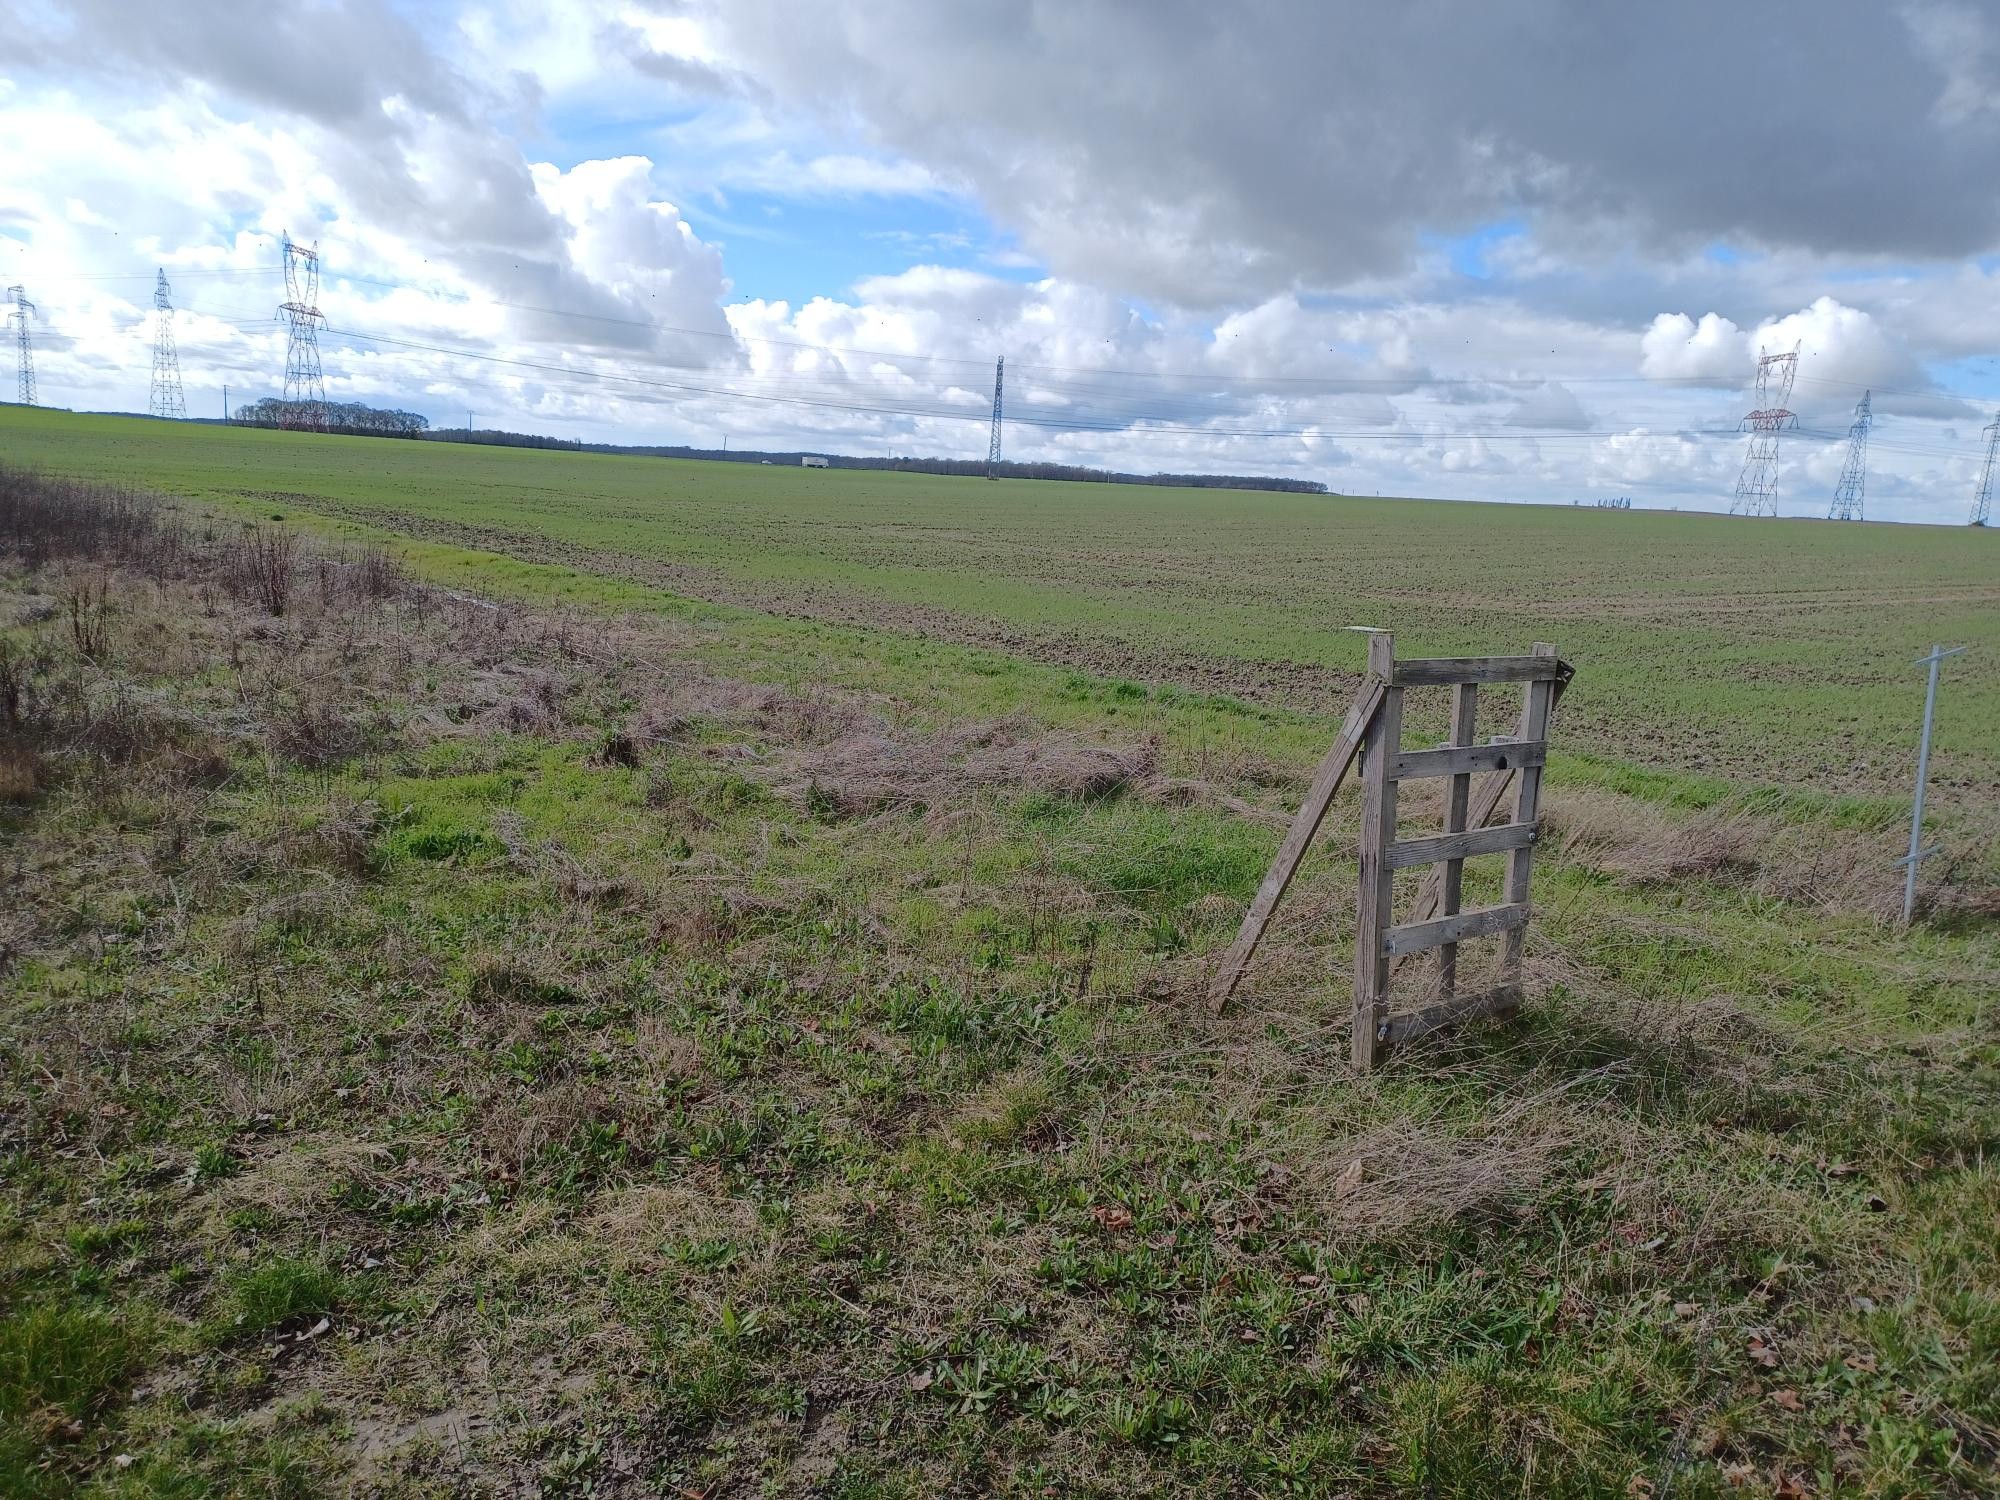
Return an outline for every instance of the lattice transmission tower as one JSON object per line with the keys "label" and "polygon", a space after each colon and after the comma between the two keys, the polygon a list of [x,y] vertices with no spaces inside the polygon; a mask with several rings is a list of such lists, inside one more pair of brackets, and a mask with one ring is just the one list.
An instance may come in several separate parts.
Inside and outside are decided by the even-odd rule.
{"label": "lattice transmission tower", "polygon": [[1863,520],[1868,437],[1872,421],[1872,391],[1864,391],[1864,396],[1856,407],[1849,434],[1849,446],[1827,518],[1839,520]]}
{"label": "lattice transmission tower", "polygon": [[1002,447],[1004,355],[996,359],[996,366],[988,459],[987,479],[997,479]]}
{"label": "lattice transmission tower", "polygon": [[38,313],[35,304],[27,298],[23,285],[15,284],[8,290],[13,304],[8,316],[15,325],[18,369],[17,399],[20,404],[30,406],[38,404],[29,325],[30,318]]}
{"label": "lattice transmission tower", "polygon": [[1776,516],[1777,469],[1780,433],[1797,425],[1795,414],[1787,408],[1796,374],[1798,347],[1791,352],[1778,354],[1760,353],[1755,382],[1756,406],[1743,420],[1740,428],[1751,435],[1729,513]]}
{"label": "lattice transmission tower", "polygon": [[1984,429],[1988,444],[1974,498],[1970,524],[1983,527],[1991,524],[1990,516],[1993,478],[1997,455],[2000,455],[2000,414],[1996,414],[1995,420]]}
{"label": "lattice transmission tower", "polygon": [[159,268],[155,291],[155,342],[149,411],[156,418],[185,419],[186,408],[173,327],[174,310],[171,302],[170,287],[163,268]]}
{"label": "lattice transmission tower", "polygon": [[283,240],[286,299],[279,310],[289,326],[283,402],[279,425],[289,429],[323,431],[326,427],[326,400],[317,331],[325,325],[325,318],[316,305],[321,261],[316,247],[305,247],[290,241],[288,233]]}

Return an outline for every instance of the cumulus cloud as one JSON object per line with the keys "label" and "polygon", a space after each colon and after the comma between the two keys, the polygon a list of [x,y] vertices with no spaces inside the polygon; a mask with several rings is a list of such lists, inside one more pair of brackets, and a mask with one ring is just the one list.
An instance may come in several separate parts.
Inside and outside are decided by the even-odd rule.
{"label": "cumulus cloud", "polygon": [[1641,338],[1640,371],[1649,378],[1698,382],[1732,386],[1741,384],[1749,348],[1748,336],[1731,321],[1712,312],[1703,314],[1698,321],[1682,313],[1658,314]]}
{"label": "cumulus cloud", "polygon": [[1989,73],[1967,41],[1988,42],[1991,20],[1965,5],[1884,6],[1873,0],[1776,0],[1758,9],[1760,33],[1784,38],[1783,50],[1724,44],[1743,24],[1737,0],[1641,7],[1549,0],[1526,5],[1383,5],[1367,0],[1264,0],[1247,7],[1095,0],[1046,7],[982,0],[942,8],[921,0],[802,7],[787,0],[714,0],[701,15],[720,52],[769,90],[961,179],[1056,270],[1195,306],[1301,287],[1328,287],[1412,264],[1425,234],[1454,234],[1526,214],[1546,240],[1693,248],[1717,239],[1845,253],[1952,257],[2000,243],[2000,200],[1965,189],[2000,170],[2000,135],[1986,128]]}
{"label": "cumulus cloud", "polygon": [[1799,361],[1792,405],[1809,419],[1827,420],[1850,407],[1864,389],[1878,390],[1877,411],[1928,417],[1968,416],[1972,408],[1939,391],[1907,343],[1873,314],[1825,294],[1800,310],[1762,322],[1753,330],[1740,329],[1728,319],[1710,311],[1696,320],[1684,313],[1658,314],[1640,338],[1639,372],[1651,378],[1738,389],[1745,387],[1761,354],[1798,351]]}
{"label": "cumulus cloud", "polygon": [[1817,414],[1815,408],[1849,408],[1862,388],[1883,387],[1884,395],[1877,403],[1882,410],[1921,410],[1928,414],[1936,402],[1927,389],[1931,383],[1907,348],[1871,314],[1824,295],[1805,308],[1760,326],[1752,340],[1760,351],[1781,352],[1797,347],[1800,357],[1793,406],[1808,416]]}

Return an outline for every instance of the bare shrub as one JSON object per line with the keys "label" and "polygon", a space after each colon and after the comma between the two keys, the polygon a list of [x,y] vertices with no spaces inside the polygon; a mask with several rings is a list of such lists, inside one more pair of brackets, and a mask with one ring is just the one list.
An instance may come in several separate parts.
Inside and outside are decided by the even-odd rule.
{"label": "bare shrub", "polygon": [[240,597],[254,603],[274,617],[283,615],[290,600],[295,569],[299,556],[298,534],[278,526],[245,526],[226,568],[231,588]]}
{"label": "bare shrub", "polygon": [[373,738],[367,726],[340,710],[319,689],[319,684],[301,684],[270,717],[264,737],[273,754],[313,770],[334,766],[367,749]]}
{"label": "bare shrub", "polygon": [[128,488],[46,475],[34,470],[0,464],[0,545],[32,567],[70,558],[128,562],[156,572],[179,548],[179,530],[162,526],[162,506],[159,498]]}
{"label": "bare shrub", "polygon": [[397,597],[405,587],[407,578],[401,559],[379,544],[359,548],[350,561],[350,576],[355,592],[363,598],[382,599]]}
{"label": "bare shrub", "polygon": [[109,583],[102,571],[72,579],[64,594],[64,608],[74,646],[81,656],[95,660],[106,657],[109,645]]}

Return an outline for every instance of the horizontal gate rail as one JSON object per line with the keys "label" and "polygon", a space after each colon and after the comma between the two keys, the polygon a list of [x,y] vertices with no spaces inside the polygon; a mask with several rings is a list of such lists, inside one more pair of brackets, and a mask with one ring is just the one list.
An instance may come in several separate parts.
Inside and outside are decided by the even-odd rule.
{"label": "horizontal gate rail", "polygon": [[1503,741],[1498,743],[1475,746],[1451,746],[1434,749],[1402,752],[1391,756],[1387,774],[1389,780],[1408,780],[1542,766],[1546,756],[1546,743]]}
{"label": "horizontal gate rail", "polygon": [[1466,683],[1481,684],[1551,680],[1560,674],[1563,665],[1553,656],[1526,656],[1520,657],[1409,659],[1395,661],[1390,685],[1400,687],[1451,685]]}
{"label": "horizontal gate rail", "polygon": [[1526,925],[1529,914],[1528,905],[1521,903],[1473,909],[1422,922],[1390,927],[1381,938],[1384,956],[1395,957],[1466,939],[1510,931]]}
{"label": "horizontal gate rail", "polygon": [[1521,997],[1519,985],[1503,984],[1481,994],[1458,997],[1408,1014],[1392,1017],[1378,1029],[1378,1043],[1393,1046],[1478,1017],[1518,1009]]}
{"label": "horizontal gate rail", "polygon": [[1509,851],[1537,842],[1540,828],[1534,824],[1506,824],[1465,832],[1444,834],[1400,841],[1389,846],[1388,860],[1391,868],[1400,869]]}

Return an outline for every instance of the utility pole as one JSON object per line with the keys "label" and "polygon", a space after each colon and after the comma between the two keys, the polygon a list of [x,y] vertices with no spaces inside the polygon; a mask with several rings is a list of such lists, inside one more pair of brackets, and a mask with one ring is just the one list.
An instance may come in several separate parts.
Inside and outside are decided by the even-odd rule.
{"label": "utility pole", "polygon": [[224,382],[222,388],[222,419],[225,424],[229,422],[228,388],[227,382]]}
{"label": "utility pole", "polygon": [[989,447],[987,478],[996,481],[999,477],[997,469],[1001,459],[1002,447],[1004,355],[996,359],[996,367]]}
{"label": "utility pole", "polygon": [[1742,421],[1740,429],[1750,433],[1750,440],[1729,513],[1776,516],[1775,494],[1780,432],[1796,426],[1796,415],[1787,408],[1796,374],[1798,346],[1792,352],[1779,354],[1760,353],[1755,382],[1756,406]]}
{"label": "utility pole", "polygon": [[173,328],[174,310],[171,301],[169,284],[162,267],[158,272],[154,301],[156,310],[155,343],[149,412],[157,418],[184,419],[187,415]]}
{"label": "utility pole", "polygon": [[1968,648],[1963,646],[1947,649],[1934,642],[1929,655],[1916,659],[1916,664],[1928,664],[1928,680],[1921,734],[1909,849],[1908,854],[1896,863],[1906,868],[1906,876],[1901,923],[1907,928],[1913,916],[1918,866],[1921,862],[1938,852],[1936,846],[1926,849],[1922,847],[1922,825],[1934,712],[1942,660],[1965,652]]}
{"label": "utility pole", "polygon": [[326,321],[316,304],[321,262],[316,248],[296,245],[287,234],[282,240],[287,300],[278,309],[289,325],[284,395],[279,424],[285,428],[323,431],[326,426],[326,398],[317,334]]}
{"label": "utility pole", "polygon": [[13,304],[9,317],[15,324],[18,364],[17,400],[24,406],[37,405],[37,396],[28,319],[37,313],[36,305],[27,299],[23,285],[16,284],[9,289]]}
{"label": "utility pole", "polygon": [[1868,439],[1872,420],[1872,391],[1864,391],[1864,396],[1857,405],[1849,436],[1849,448],[1835,490],[1828,518],[1842,520],[1864,520],[1865,476]]}
{"label": "utility pole", "polygon": [[1982,527],[1989,525],[1993,476],[1996,459],[1996,453],[2000,453],[2000,415],[1996,415],[1995,420],[1984,429],[1988,444],[1980,478],[1976,488],[1970,524]]}

